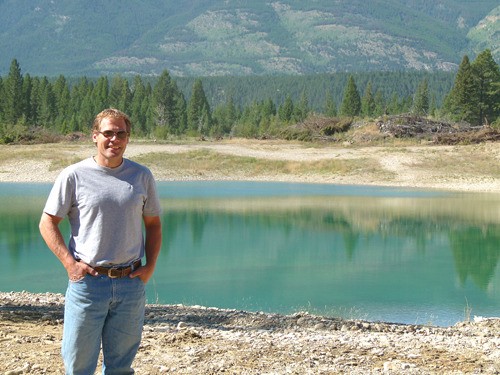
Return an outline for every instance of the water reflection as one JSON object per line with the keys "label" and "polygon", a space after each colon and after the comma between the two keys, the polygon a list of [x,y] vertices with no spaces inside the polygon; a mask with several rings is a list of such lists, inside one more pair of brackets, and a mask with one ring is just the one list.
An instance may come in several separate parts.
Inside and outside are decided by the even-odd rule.
{"label": "water reflection", "polygon": [[456,269],[461,285],[465,284],[466,280],[470,277],[477,286],[483,290],[487,290],[494,276],[500,254],[499,249],[500,234],[498,226],[486,226],[484,227],[469,227],[451,231],[450,236],[450,242],[455,262]]}
{"label": "water reflection", "polygon": [[[330,196],[315,197],[231,199],[165,200],[168,248],[196,252],[198,258],[186,255],[194,268],[201,273],[216,270],[237,280],[244,267],[259,276],[247,275],[254,288],[247,287],[244,295],[262,308],[271,300],[288,307],[316,309],[331,312],[336,308],[348,310],[355,308],[373,319],[387,319],[387,314],[399,321],[449,324],[466,318],[464,310],[471,307],[476,315],[497,315],[499,303],[497,267],[499,251],[493,244],[497,243],[498,223],[498,198],[493,195],[454,194],[415,198]],[[238,290],[224,285],[224,280],[213,275],[213,286],[237,295]],[[195,299],[188,302],[207,302],[203,295],[194,293]],[[183,262],[172,254],[171,261]],[[225,301],[214,300],[216,305],[224,305]]]}
{"label": "water reflection", "polygon": [[[493,194],[453,194],[373,188],[334,188],[322,185],[201,183],[167,183],[159,185],[163,206],[164,242],[153,281],[148,286],[149,302],[199,304],[221,307],[289,313],[297,310],[378,320],[447,325],[464,319],[464,308],[472,308],[472,314],[488,316],[498,315],[500,300],[498,268],[500,223],[500,198]],[[0,183],[0,249],[7,260],[6,272],[0,276],[1,290],[64,291],[65,272],[46,248],[38,234],[38,220],[49,186],[33,184],[31,188],[8,189]]]}
{"label": "water reflection", "polygon": [[[299,232],[336,235],[341,236],[346,258],[351,262],[358,261],[356,253],[363,257],[365,251],[399,251],[390,246],[389,242],[399,239],[421,256],[434,250],[433,238],[447,239],[452,253],[458,278],[462,286],[470,276],[479,289],[486,290],[493,279],[498,264],[500,232],[497,196],[477,195],[473,201],[472,196],[456,194],[449,197],[408,199],[361,197],[273,198],[210,200],[163,200],[166,211],[164,218],[167,247],[171,247],[179,232],[186,233],[179,227],[188,227],[192,241],[192,247],[202,251],[208,251],[204,246],[203,238],[206,231],[213,231],[215,227],[233,231],[237,228],[258,228],[256,232],[275,227],[288,238]],[[300,244],[310,255],[315,253],[316,244]],[[269,248],[277,247],[274,239],[267,242]],[[220,242],[228,241],[221,230]]]}

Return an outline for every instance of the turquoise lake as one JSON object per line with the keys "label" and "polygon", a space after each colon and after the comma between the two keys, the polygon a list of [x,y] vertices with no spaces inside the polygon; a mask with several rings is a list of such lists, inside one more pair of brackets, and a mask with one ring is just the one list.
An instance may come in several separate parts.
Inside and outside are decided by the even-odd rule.
{"label": "turquoise lake", "polygon": [[[476,316],[500,316],[500,278],[499,274],[500,240],[500,194],[458,193],[375,187],[280,183],[240,182],[161,182],[158,187],[163,208],[164,240],[155,275],[147,287],[148,303],[197,305],[288,314],[298,311],[349,318],[447,326]],[[38,233],[38,223],[50,184],[16,184],[2,183],[0,187],[0,252],[5,263],[0,278],[0,291],[64,292],[67,282],[66,272],[46,246]],[[67,233],[66,222],[62,230]]]}

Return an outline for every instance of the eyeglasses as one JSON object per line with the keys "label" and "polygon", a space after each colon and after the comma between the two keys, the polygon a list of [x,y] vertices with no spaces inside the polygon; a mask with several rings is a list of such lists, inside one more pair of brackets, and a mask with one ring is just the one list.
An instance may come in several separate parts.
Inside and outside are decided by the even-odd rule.
{"label": "eyeglasses", "polygon": [[104,131],[97,131],[105,137],[109,139],[114,138],[112,137],[116,136],[116,138],[122,140],[127,138],[130,134],[129,132],[122,130],[115,132],[110,130],[106,130]]}

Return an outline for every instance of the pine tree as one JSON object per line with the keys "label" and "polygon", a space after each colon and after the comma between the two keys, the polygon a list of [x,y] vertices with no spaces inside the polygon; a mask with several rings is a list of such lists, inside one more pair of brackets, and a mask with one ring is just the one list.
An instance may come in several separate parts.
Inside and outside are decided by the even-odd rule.
{"label": "pine tree", "polygon": [[230,134],[233,127],[236,123],[238,119],[238,112],[232,97],[229,97],[226,103],[218,105],[214,110],[212,114],[212,118],[218,131],[221,136],[225,134]]}
{"label": "pine tree", "polygon": [[130,108],[130,118],[134,128],[133,131],[139,135],[143,135],[147,134],[146,121],[146,117],[147,111],[143,111],[143,102],[146,96],[146,89],[141,77],[138,75],[134,77],[132,88],[132,96]]}
{"label": "pine tree", "polygon": [[366,117],[371,117],[374,115],[375,109],[375,102],[372,91],[372,85],[371,81],[369,81],[365,89],[363,97],[361,103],[361,113]]}
{"label": "pine tree", "polygon": [[28,123],[33,126],[38,125],[38,118],[41,104],[40,101],[41,96],[40,92],[41,80],[37,77],[29,78],[31,82],[30,96],[28,100],[30,104],[29,105],[29,113],[27,113],[28,117]]}
{"label": "pine tree", "polygon": [[343,98],[340,109],[340,114],[343,116],[353,117],[359,115],[361,108],[361,101],[359,93],[353,76],[351,75],[348,80],[344,93]]}
{"label": "pine tree", "polygon": [[23,78],[21,74],[21,69],[16,59],[11,62],[9,73],[4,84],[4,104],[3,108],[4,114],[4,119],[7,125],[14,126],[21,117],[23,113]]}
{"label": "pine tree", "polygon": [[299,122],[304,120],[307,116],[308,115],[310,110],[309,105],[309,101],[307,95],[305,91],[303,91],[301,95],[300,99],[297,105],[294,109],[294,115],[295,121]]}
{"label": "pine tree", "polygon": [[376,93],[374,99],[374,113],[372,113],[376,116],[380,116],[384,115],[387,111],[385,100],[382,92],[379,88]]}
{"label": "pine tree", "polygon": [[80,78],[77,84],[72,87],[70,94],[70,106],[72,114],[70,121],[69,131],[89,131],[94,117],[96,113],[95,112],[92,105],[92,92],[94,89],[94,85],[86,76]]}
{"label": "pine tree", "polygon": [[498,93],[498,85],[500,81],[500,72],[498,64],[494,60],[489,49],[487,49],[479,54],[475,60],[471,65],[474,77],[476,89],[477,101],[478,105],[477,110],[478,124],[481,125],[488,123],[493,122],[499,114],[498,106],[500,101],[500,97]]}
{"label": "pine tree", "polygon": [[78,130],[86,130],[91,129],[92,123],[97,111],[96,112],[95,105],[95,100],[93,95],[94,87],[91,83],[89,86],[89,90],[82,99],[80,109],[78,113]]}
{"label": "pine tree", "polygon": [[419,85],[416,92],[414,96],[413,102],[412,113],[419,116],[427,115],[429,111],[429,99],[428,82],[425,78]]}
{"label": "pine tree", "polygon": [[34,125],[33,118],[31,98],[32,95],[33,83],[31,76],[27,73],[23,78],[22,96],[23,98],[23,108],[22,112],[27,124],[32,126]]}
{"label": "pine tree", "polygon": [[71,115],[70,108],[71,101],[71,97],[67,82],[64,76],[60,75],[53,85],[53,91],[55,96],[56,106],[56,117],[55,121],[56,125],[60,132],[65,133],[72,131],[70,124]]}
{"label": "pine tree", "polygon": [[393,93],[387,107],[387,114],[391,114],[392,115],[396,114],[401,113],[401,106],[399,98],[397,94],[398,93]]}
{"label": "pine tree", "polygon": [[290,95],[287,95],[287,96],[283,104],[279,107],[278,112],[279,119],[284,122],[286,123],[291,122],[294,111],[294,105]]}
{"label": "pine tree", "polygon": [[114,107],[123,111],[127,111],[129,107],[131,99],[131,94],[129,85],[127,80],[118,75],[113,78],[109,92],[109,106]]}
{"label": "pine tree", "polygon": [[[153,89],[150,108],[152,112],[155,126],[159,127],[160,133],[156,133],[161,137],[166,134],[181,134],[185,131],[187,124],[186,104],[183,93],[178,88],[176,82],[171,77],[166,69],[160,76]],[[164,130],[160,130],[163,126]]]}
{"label": "pine tree", "polygon": [[63,91],[67,90],[68,88],[67,84],[66,79],[63,75],[59,75],[59,76],[56,80],[53,85],[53,91],[57,99],[62,96]]}
{"label": "pine tree", "polygon": [[334,100],[330,90],[328,90],[325,97],[324,112],[325,116],[332,117],[338,116],[337,115],[337,108]]}
{"label": "pine tree", "polygon": [[38,117],[41,125],[47,128],[50,128],[54,126],[54,121],[56,117],[56,98],[51,84],[45,76],[41,81],[40,90],[40,109]]}
{"label": "pine tree", "polygon": [[187,112],[188,129],[191,133],[199,135],[208,135],[211,125],[210,107],[203,88],[202,82],[200,79],[196,79],[193,85],[191,97],[188,103]]}
{"label": "pine tree", "polygon": [[476,109],[478,106],[476,86],[472,69],[468,56],[465,54],[458,69],[452,89],[445,99],[443,107],[444,112],[450,115],[451,119],[457,121],[467,121],[471,123],[477,123],[478,117],[476,114]]}
{"label": "pine tree", "polygon": [[429,107],[429,114],[434,117],[435,117],[437,112],[436,95],[433,93],[431,97],[431,99]]}
{"label": "pine tree", "polygon": [[92,111],[97,113],[109,107],[109,82],[107,76],[102,76],[98,78],[98,79],[93,91],[92,96]]}

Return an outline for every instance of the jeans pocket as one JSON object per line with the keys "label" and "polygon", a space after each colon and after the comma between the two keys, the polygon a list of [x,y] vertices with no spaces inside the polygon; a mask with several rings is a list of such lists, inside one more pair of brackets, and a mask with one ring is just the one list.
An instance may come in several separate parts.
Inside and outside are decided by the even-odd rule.
{"label": "jeans pocket", "polygon": [[88,274],[84,274],[86,275],[83,275],[79,278],[75,279],[71,279],[70,277],[69,281],[71,283],[77,283],[83,281]]}

